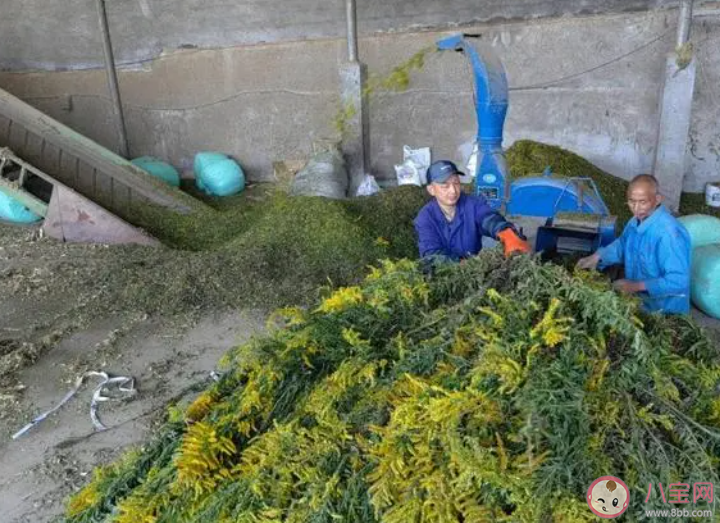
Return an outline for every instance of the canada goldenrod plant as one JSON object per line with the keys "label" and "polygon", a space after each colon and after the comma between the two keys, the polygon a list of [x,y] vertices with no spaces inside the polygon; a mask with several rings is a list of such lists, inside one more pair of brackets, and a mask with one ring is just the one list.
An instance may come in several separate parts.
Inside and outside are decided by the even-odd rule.
{"label": "canada goldenrod plant", "polygon": [[620,476],[632,491],[626,521],[641,520],[645,509],[660,508],[660,496],[645,504],[648,483],[720,482],[720,357],[718,349],[690,319],[644,315],[635,301],[615,294],[601,277],[573,273],[522,255],[508,260],[492,250],[464,263],[438,267],[431,276],[424,275],[414,261],[385,262],[371,269],[363,283],[329,292],[312,308],[286,308],[275,313],[269,334],[231,351],[223,360],[224,376],[191,405],[183,418],[174,417],[145,451],[97,473],[93,481],[69,501],[66,522],[239,523],[353,523],[586,522],[595,520],[584,499],[589,485],[601,475]]}

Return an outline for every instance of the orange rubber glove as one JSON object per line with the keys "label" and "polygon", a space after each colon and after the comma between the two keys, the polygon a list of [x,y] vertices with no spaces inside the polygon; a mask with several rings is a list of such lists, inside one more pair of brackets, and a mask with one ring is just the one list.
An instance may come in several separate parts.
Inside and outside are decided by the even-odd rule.
{"label": "orange rubber glove", "polygon": [[529,244],[524,240],[511,228],[506,228],[498,234],[499,241],[503,243],[505,256],[508,257],[513,253],[517,252],[524,253],[530,253],[531,251]]}

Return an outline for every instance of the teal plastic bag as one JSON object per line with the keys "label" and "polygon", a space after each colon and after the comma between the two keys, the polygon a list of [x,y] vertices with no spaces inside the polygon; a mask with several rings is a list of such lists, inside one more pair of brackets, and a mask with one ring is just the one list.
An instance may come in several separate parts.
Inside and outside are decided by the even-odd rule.
{"label": "teal plastic bag", "polygon": [[29,210],[15,199],[0,191],[0,218],[15,223],[27,224],[36,222],[42,219],[42,218]]}
{"label": "teal plastic bag", "polygon": [[178,171],[171,165],[159,159],[149,156],[144,156],[131,161],[132,164],[142,169],[151,175],[160,179],[171,186],[178,187],[180,186],[180,176]]}
{"label": "teal plastic bag", "polygon": [[720,218],[708,215],[694,214],[693,215],[683,216],[678,219],[687,229],[691,239],[692,248],[696,248],[713,244],[720,243]]}
{"label": "teal plastic bag", "polygon": [[693,303],[701,310],[712,317],[720,320],[720,244],[713,244],[700,247],[693,250],[692,259],[691,296]]}
{"label": "teal plastic bag", "polygon": [[203,152],[197,154],[194,161],[194,169],[197,187],[204,192],[210,195],[217,196],[227,196],[239,193],[244,190],[245,184],[245,176],[241,167],[232,159],[221,153],[213,152]]}

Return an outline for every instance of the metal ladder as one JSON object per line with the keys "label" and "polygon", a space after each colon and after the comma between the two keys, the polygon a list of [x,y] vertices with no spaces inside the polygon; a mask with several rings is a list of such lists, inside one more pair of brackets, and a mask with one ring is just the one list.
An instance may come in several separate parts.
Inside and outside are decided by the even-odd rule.
{"label": "metal ladder", "polygon": [[[28,172],[42,179],[48,183],[53,184],[52,180],[33,166],[15,156],[13,152],[7,148],[0,148],[0,191],[10,197],[16,200],[33,213],[44,218],[47,214],[48,207],[48,203],[28,190],[25,186],[28,179]],[[11,174],[16,173],[19,169],[19,176],[15,179],[11,179]]]}

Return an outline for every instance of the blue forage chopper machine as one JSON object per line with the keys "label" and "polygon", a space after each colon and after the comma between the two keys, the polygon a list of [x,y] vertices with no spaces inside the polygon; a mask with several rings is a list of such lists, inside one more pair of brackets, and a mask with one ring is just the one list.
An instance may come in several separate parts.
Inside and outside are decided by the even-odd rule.
{"label": "blue forage chopper machine", "polygon": [[510,183],[508,170],[502,145],[503,129],[508,107],[508,84],[505,70],[499,58],[488,49],[478,49],[467,40],[473,35],[457,34],[437,41],[438,49],[462,52],[470,61],[474,76],[476,109],[478,124],[477,144],[478,148],[475,176],[475,193],[484,196],[492,208],[500,210],[511,216],[545,218],[545,224],[538,228],[535,251],[563,255],[588,254],[612,242],[616,236],[616,218],[611,216],[593,180],[587,177],[553,178],[548,167],[542,176],[523,178]]}

